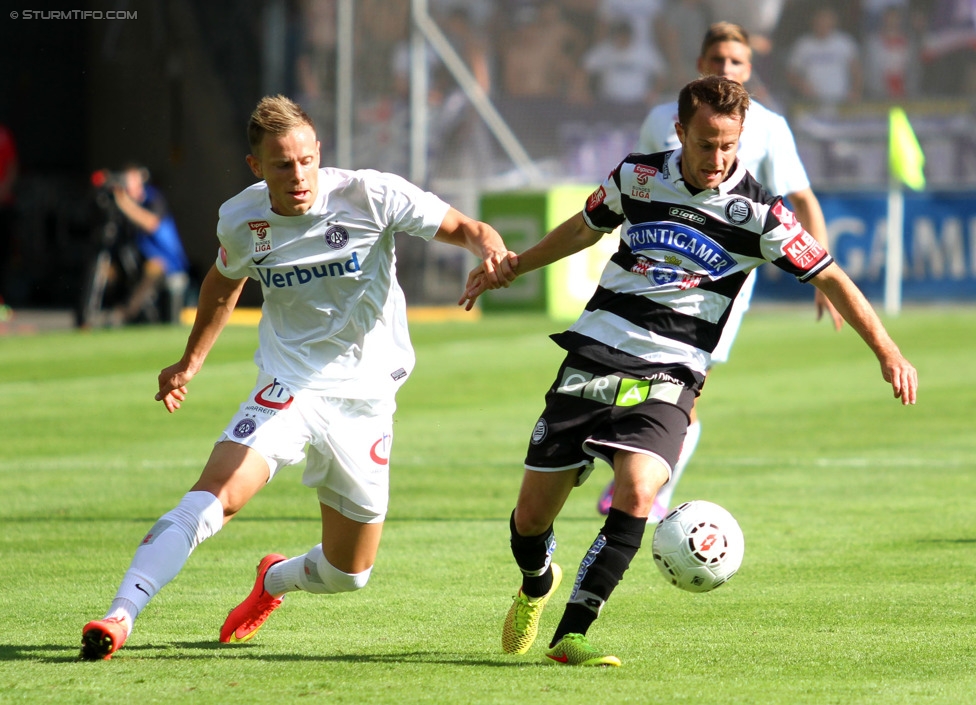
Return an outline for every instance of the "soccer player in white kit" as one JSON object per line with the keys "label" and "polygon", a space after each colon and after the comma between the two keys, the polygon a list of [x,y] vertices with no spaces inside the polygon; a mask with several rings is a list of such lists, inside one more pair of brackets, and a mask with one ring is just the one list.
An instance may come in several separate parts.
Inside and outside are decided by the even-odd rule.
{"label": "soccer player in white kit", "polygon": [[[406,303],[395,273],[394,234],[400,232],[467,248],[490,273],[490,288],[505,286],[514,278],[508,250],[494,228],[466,216],[432,194],[393,174],[320,167],[319,145],[312,122],[297,104],[282,96],[262,98],[249,120],[247,164],[260,181],[221,205],[217,233],[220,245],[217,260],[202,284],[196,318],[181,360],[160,372],[156,397],[172,414],[186,399],[188,382],[198,373],[232,312],[248,277],[261,283],[264,300],[256,355],[257,382],[217,441],[199,480],[174,508],[158,520],[140,544],[105,617],[84,625],[81,657],[86,660],[109,659],[125,642],[140,611],[182,568],[192,551],[229,521],[281,468],[307,460],[302,483],[317,490],[322,515],[322,542],[296,558],[271,553],[260,561],[252,593],[230,613],[220,632],[220,642],[243,642],[252,638],[287,592],[336,593],[357,590],[366,585],[377,553],[388,502],[389,463],[396,392],[410,374],[415,360],[407,329]],[[469,310],[475,301],[460,299]]]}
{"label": "soccer player in white kit", "polygon": [[[771,193],[786,196],[803,228],[827,249],[828,239],[823,213],[798,154],[794,138],[785,118],[752,99],[743,128],[738,157],[752,175]],[[718,75],[745,85],[751,77],[751,50],[747,32],[741,26],[726,22],[712,24],[703,40],[697,68],[702,75]],[[636,152],[647,154],[677,149],[681,146],[675,131],[678,106],[677,101],[653,107],[642,125]],[[694,407],[680,457],[673,471],[671,479],[660,491],[648,520],[656,523],[667,513],[674,490],[697,445],[702,430]],[[748,309],[756,277],[754,269],[735,301],[721,339],[711,358],[712,364],[726,362],[744,315]],[[815,290],[818,321],[826,311],[838,331],[844,320],[821,291]],[[614,485],[612,480],[604,490],[598,502],[598,512],[606,515],[612,501]]]}

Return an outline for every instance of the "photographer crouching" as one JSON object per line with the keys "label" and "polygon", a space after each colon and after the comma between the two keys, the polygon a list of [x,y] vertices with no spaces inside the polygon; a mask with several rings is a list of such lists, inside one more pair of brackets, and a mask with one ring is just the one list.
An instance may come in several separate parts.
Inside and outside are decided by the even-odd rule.
{"label": "photographer crouching", "polygon": [[[148,182],[148,170],[132,163],[117,174],[102,173],[111,191],[115,206],[121,215],[118,225],[128,231],[141,257],[139,277],[126,301],[114,307],[103,320],[105,325],[116,327],[131,323],[164,321],[178,324],[189,280],[189,261],[182,246],[175,222],[160,191]],[[162,299],[167,305],[161,308],[159,304]]]}

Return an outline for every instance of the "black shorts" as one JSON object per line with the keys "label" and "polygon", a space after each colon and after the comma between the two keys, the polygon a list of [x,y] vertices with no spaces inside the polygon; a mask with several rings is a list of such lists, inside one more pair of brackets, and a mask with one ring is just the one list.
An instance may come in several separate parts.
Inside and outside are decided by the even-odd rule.
{"label": "black shorts", "polygon": [[664,368],[659,372],[638,380],[570,352],[564,361],[551,388],[546,395],[546,406],[533,431],[525,461],[525,467],[532,470],[551,471],[579,468],[581,472],[598,457],[612,466],[614,453],[619,449],[644,453],[658,457],[672,469],[677,461],[689,422],[689,415],[700,389],[700,385],[690,384],[686,374]]}

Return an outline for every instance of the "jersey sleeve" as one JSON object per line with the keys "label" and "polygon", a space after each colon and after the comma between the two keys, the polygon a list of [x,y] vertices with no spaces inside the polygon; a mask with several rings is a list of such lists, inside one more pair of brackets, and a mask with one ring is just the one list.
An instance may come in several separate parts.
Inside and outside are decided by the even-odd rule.
{"label": "jersey sleeve", "polygon": [[769,192],[784,195],[804,190],[810,187],[810,181],[798,153],[794,137],[785,118],[779,115],[773,115],[768,122],[768,173],[764,174],[764,185]]}
{"label": "jersey sleeve", "polygon": [[641,126],[637,145],[635,151],[639,153],[649,154],[676,148],[679,144],[674,127],[677,117],[677,103],[669,103],[657,106],[650,111]]}
{"label": "jersey sleeve", "polygon": [[215,263],[219,272],[226,277],[235,280],[245,278],[251,274],[250,249],[250,235],[242,237],[240,232],[241,224],[235,224],[236,220],[223,206],[220,211],[217,227],[217,236],[219,243],[218,255]]}
{"label": "jersey sleeve", "polygon": [[833,259],[827,251],[800,224],[793,213],[786,206],[778,196],[773,202],[767,214],[761,244],[763,256],[779,268],[793,275],[801,282],[807,282],[832,263]]}
{"label": "jersey sleeve", "polygon": [[391,232],[402,232],[428,240],[432,239],[440,227],[450,207],[447,203],[434,194],[420,188],[402,177],[393,174],[369,171],[365,177],[367,182],[367,192],[382,229]]}
{"label": "jersey sleeve", "polygon": [[624,221],[625,217],[623,213],[620,186],[620,173],[623,162],[617,166],[597,189],[588,197],[582,213],[585,221],[591,229],[607,233],[611,232]]}

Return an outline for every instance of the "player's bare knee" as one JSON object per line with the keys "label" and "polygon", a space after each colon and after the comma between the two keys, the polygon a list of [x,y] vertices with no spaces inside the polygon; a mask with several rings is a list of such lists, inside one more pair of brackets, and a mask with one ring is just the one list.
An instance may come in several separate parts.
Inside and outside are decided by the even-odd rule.
{"label": "player's bare knee", "polygon": [[519,535],[524,536],[536,536],[540,535],[548,530],[552,523],[550,518],[546,515],[534,512],[530,509],[519,504],[515,509],[513,515],[515,528]]}

